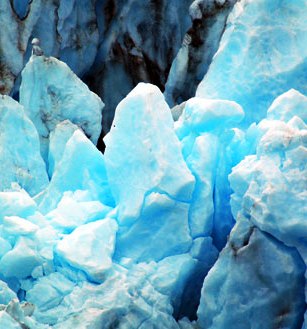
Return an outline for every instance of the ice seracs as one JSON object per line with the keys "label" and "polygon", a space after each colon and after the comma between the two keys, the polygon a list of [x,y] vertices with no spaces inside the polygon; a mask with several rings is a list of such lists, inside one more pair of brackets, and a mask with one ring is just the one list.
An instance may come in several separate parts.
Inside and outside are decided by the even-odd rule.
{"label": "ice seracs", "polygon": [[40,136],[41,149],[41,153],[48,167],[49,134],[55,129],[57,124],[65,120],[69,120],[81,128],[91,141],[96,144],[100,134],[101,130],[102,111],[104,104],[98,96],[89,90],[87,86],[76,76],[66,64],[53,57],[37,56],[32,56],[22,73],[22,81],[20,89],[20,103],[23,105],[28,116],[33,122]]}
{"label": "ice seracs", "polygon": [[32,196],[42,191],[48,184],[45,165],[40,155],[39,139],[35,127],[31,121],[27,116],[23,107],[10,97],[1,95],[0,98],[0,160],[0,191],[10,190],[12,184],[16,183],[22,188],[26,190]]}
{"label": "ice seracs", "polygon": [[307,2],[303,0],[298,2],[281,2],[277,0],[268,1],[264,0],[245,0],[237,2],[229,16],[225,32],[221,40],[218,51],[215,55],[207,73],[197,89],[196,96],[215,99],[225,99],[235,101],[242,106],[246,114],[244,123],[246,127],[254,121],[258,122],[265,117],[268,108],[276,97],[292,88],[306,94],[307,90],[306,78],[307,60],[307,49],[301,45],[306,44],[306,22],[304,13],[307,9]]}

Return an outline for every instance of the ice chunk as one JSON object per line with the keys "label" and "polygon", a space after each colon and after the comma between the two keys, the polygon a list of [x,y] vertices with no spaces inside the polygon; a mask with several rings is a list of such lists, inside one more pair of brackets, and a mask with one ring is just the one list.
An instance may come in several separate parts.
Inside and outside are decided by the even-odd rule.
{"label": "ice chunk", "polygon": [[240,142],[243,138],[237,130],[231,128],[236,125],[243,119],[244,115],[242,108],[234,102],[219,100],[209,100],[198,98],[194,98],[187,101],[182,114],[176,124],[176,131],[183,145],[183,153],[185,160],[196,179],[196,183],[190,210],[189,215],[189,223],[192,237],[207,236],[211,235],[214,239],[214,244],[220,249],[225,245],[227,236],[233,225],[233,220],[230,209],[229,201],[231,192],[227,177],[230,172],[233,165],[238,163],[244,155],[244,151],[239,151]]}
{"label": "ice chunk", "polygon": [[104,105],[98,96],[91,92],[88,88],[70,69],[66,64],[52,57],[38,56],[32,56],[22,73],[22,81],[20,89],[20,102],[25,108],[26,112],[35,125],[38,131],[41,143],[41,153],[46,162],[48,155],[49,133],[53,131],[58,123],[67,119],[82,128],[86,135],[96,144],[101,130],[101,113]]}
{"label": "ice chunk", "polygon": [[27,291],[26,297],[29,302],[33,302],[39,310],[35,310],[34,314],[36,317],[39,312],[43,312],[57,306],[65,296],[71,292],[74,288],[75,284],[60,273],[56,272],[41,278],[37,281],[33,288]]}
{"label": "ice chunk", "polygon": [[276,326],[290,328],[296,328],[302,322],[305,308],[305,300],[303,286],[305,281],[304,276],[305,266],[297,251],[293,248],[287,247],[277,240],[249,223],[246,219],[242,218],[238,222],[231,234],[229,242],[220,255],[218,261],[210,271],[204,282],[198,315],[198,322],[201,328],[215,329],[252,327],[259,328],[267,328]]}
{"label": "ice chunk", "polygon": [[264,0],[238,1],[229,17],[226,30],[221,40],[219,48],[212,62],[206,75],[197,90],[196,95],[200,97],[215,99],[226,99],[235,101],[243,107],[246,113],[245,124],[248,125],[254,121],[259,122],[265,115],[268,107],[277,96],[293,88],[305,93],[307,92],[306,74],[307,64],[307,48],[303,46],[307,41],[306,35],[307,27],[304,13],[307,9],[307,1],[286,2],[281,6],[279,0],[268,1]]}
{"label": "ice chunk", "polygon": [[165,194],[179,201],[187,202],[191,200],[194,184],[194,179],[187,167],[182,157],[180,144],[175,134],[170,110],[165,102],[162,94],[157,87],[149,84],[140,83],[118,106],[110,132],[104,139],[106,144],[105,159],[109,181],[114,196],[119,208],[119,223],[133,222],[138,218],[146,194],[153,192]]}
{"label": "ice chunk", "polygon": [[105,217],[113,208],[106,206],[101,203],[97,201],[91,201],[91,196],[87,193],[83,191],[78,191],[74,192],[65,192],[56,209],[53,210],[45,216],[49,220],[51,225],[57,229],[66,233],[70,232],[77,227],[88,222],[94,221]]}
{"label": "ice chunk", "polygon": [[31,195],[35,195],[47,186],[48,182],[48,178],[46,172],[45,165],[39,153],[39,141],[36,129],[32,123],[27,117],[23,108],[15,101],[9,97],[1,95],[0,98],[0,156],[1,160],[0,165],[0,190],[10,189],[13,182],[17,183]]}
{"label": "ice chunk", "polygon": [[183,113],[176,126],[176,131],[180,139],[192,132],[199,134],[203,132],[207,132],[217,130],[231,128],[240,123],[244,117],[244,113],[240,105],[232,101],[214,100],[197,98],[195,97],[186,102]]}
{"label": "ice chunk", "polygon": [[14,216],[14,215],[26,218],[27,216],[34,215],[37,207],[33,199],[22,189],[18,189],[18,190],[6,192],[0,192],[0,218],[2,219],[6,216]]}
{"label": "ice chunk", "polygon": [[42,213],[46,213],[56,208],[61,199],[66,191],[84,190],[89,192],[93,201],[99,201],[106,205],[113,206],[113,199],[110,191],[109,190],[105,169],[104,158],[102,154],[86,137],[80,130],[77,130],[69,140],[66,145],[62,158],[53,175],[49,185],[44,195],[42,195],[39,207]]}
{"label": "ice chunk", "polygon": [[50,297],[44,304],[51,303],[54,305],[44,311],[38,305],[38,310],[34,314],[39,321],[45,323],[56,324],[54,328],[70,328],[73,326],[86,325],[91,328],[115,327],[118,328],[139,328],[143,322],[146,324],[143,328],[154,327],[158,322],[162,327],[169,328],[178,328],[176,322],[172,316],[172,308],[168,297],[158,292],[153,286],[148,279],[152,267],[141,264],[136,266],[132,271],[128,271],[122,267],[116,265],[110,272],[106,273],[106,279],[99,285],[87,282],[81,282],[73,288],[73,290],[62,298],[56,306],[53,300],[51,294],[48,293],[49,286],[53,284],[53,280],[48,284],[41,285],[41,289],[37,288],[36,292],[41,294],[47,288],[46,295]]}
{"label": "ice chunk", "polygon": [[135,223],[131,226],[124,226],[120,227],[117,238],[115,259],[119,259],[123,257],[131,258],[135,261],[139,262],[143,261],[148,262],[152,260],[159,261],[165,257],[187,252],[192,242],[189,232],[188,217],[189,204],[170,199],[167,195],[156,193],[151,193],[145,197],[143,208],[140,215]]}
{"label": "ice chunk", "polygon": [[114,252],[116,232],[118,227],[115,220],[107,218],[106,219],[83,225],[77,228],[70,234],[63,238],[58,244],[56,248],[56,253],[60,260],[68,263],[72,266],[85,272],[89,275],[90,279],[99,282],[103,281],[106,271],[110,269],[112,265],[112,257]]}
{"label": "ice chunk", "polygon": [[16,236],[25,235],[30,235],[34,233],[40,228],[36,225],[27,220],[17,216],[5,216],[3,222],[3,230],[5,234],[16,235]]}
{"label": "ice chunk", "polygon": [[[307,196],[306,192],[307,180],[307,170],[306,166],[307,150],[306,139],[307,133],[306,126],[301,129],[293,124],[292,119],[287,123],[279,121],[271,121],[265,120],[266,128],[257,146],[257,154],[246,158],[234,168],[229,178],[234,194],[231,202],[234,216],[237,218],[243,215],[250,217],[252,222],[264,231],[268,232],[285,243],[294,246],[301,240],[306,242],[307,232],[307,224],[304,220],[307,216]],[[284,106],[280,102],[279,111],[282,117],[288,107],[288,101]],[[302,104],[298,102],[298,113]],[[285,94],[283,98],[290,94]],[[299,94],[299,99],[303,99]]]}
{"label": "ice chunk", "polygon": [[31,275],[32,270],[41,263],[41,259],[35,249],[35,245],[31,239],[21,236],[17,241],[13,249],[11,250],[2,257],[0,261],[0,271],[7,279],[12,277],[20,279],[25,278]]}
{"label": "ice chunk", "polygon": [[287,92],[276,98],[268,110],[267,114],[267,118],[273,120],[280,120],[286,122],[290,120],[295,116],[300,117],[307,125],[307,97],[296,90],[292,89]]}
{"label": "ice chunk", "polygon": [[73,124],[68,120],[65,120],[56,125],[55,129],[50,132],[49,142],[48,165],[48,172],[50,177],[52,177],[55,168],[60,161],[63,155],[65,148],[66,144],[73,134],[78,128],[78,126]]}
{"label": "ice chunk", "polygon": [[17,297],[15,293],[11,290],[5,282],[1,281],[0,282],[0,304],[7,304],[13,299]]}

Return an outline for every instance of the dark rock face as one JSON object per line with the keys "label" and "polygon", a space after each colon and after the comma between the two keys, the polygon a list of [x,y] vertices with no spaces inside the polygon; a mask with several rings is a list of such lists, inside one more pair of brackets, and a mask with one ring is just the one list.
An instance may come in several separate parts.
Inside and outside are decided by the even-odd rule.
{"label": "dark rock face", "polygon": [[[0,92],[4,94],[14,94],[17,98],[20,82],[20,73],[31,53],[31,41],[33,37],[39,38],[45,54],[55,56],[66,62],[103,100],[106,104],[103,121],[103,135],[109,130],[117,104],[141,81],[156,84],[163,92],[166,84],[166,95],[170,105],[176,104],[194,95],[196,87],[206,71],[212,57],[218,46],[220,37],[224,29],[227,16],[235,0],[218,1],[208,0],[185,0],[181,1],[173,0],[128,0],[74,0],[67,2],[52,0],[23,1],[19,0],[2,0],[0,6],[0,18],[3,23],[0,38]],[[170,68],[175,65],[179,58],[185,62],[186,72],[172,70],[169,78]],[[188,49],[187,56],[181,55]],[[178,53],[177,59],[173,62]]]}

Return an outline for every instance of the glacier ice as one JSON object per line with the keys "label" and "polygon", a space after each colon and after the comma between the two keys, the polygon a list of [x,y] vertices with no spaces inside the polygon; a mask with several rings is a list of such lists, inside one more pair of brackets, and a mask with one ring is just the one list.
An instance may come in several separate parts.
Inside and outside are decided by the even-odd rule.
{"label": "glacier ice", "polygon": [[218,260],[205,279],[202,291],[202,295],[198,312],[199,317],[198,322],[202,328],[267,328],[281,327],[286,328],[298,328],[302,321],[303,313],[305,309],[305,296],[302,287],[305,281],[304,277],[305,265],[295,249],[287,247],[271,236],[263,232],[243,217],[237,223],[232,232],[226,248],[221,253]]}
{"label": "glacier ice", "polygon": [[[266,77],[271,84],[258,90],[255,82],[264,71],[256,64],[248,69],[233,64],[241,58],[229,48],[235,38],[241,41],[260,36],[254,48],[245,47],[244,55],[254,63],[253,51],[263,44],[270,26],[269,39],[285,34],[287,17],[291,31],[294,16],[299,18],[293,35],[303,38],[298,29],[304,25],[295,3],[283,3],[287,16],[274,1],[238,1],[231,15],[219,49],[197,95],[180,105],[176,123],[161,91],[153,85],[141,83],[118,105],[112,127],[105,139],[106,150],[103,155],[94,145],[100,132],[102,102],[81,83],[64,64],[53,58],[33,56],[22,75],[21,105],[6,96],[0,98],[0,327],[40,329],[47,328],[126,328],[205,329],[214,328],[304,328],[307,290],[306,163],[306,97],[304,93],[305,80],[293,78],[305,64],[303,50],[295,68],[289,64],[289,58],[297,44],[290,44],[290,52],[281,58],[267,55],[263,59],[263,68],[273,65]],[[283,14],[266,24],[267,18],[262,14],[268,10]],[[229,74],[230,88],[220,86],[220,74]],[[72,4],[63,4],[61,15],[70,15]],[[234,98],[228,93],[234,88],[239,91],[243,98]],[[218,87],[209,96],[210,83]],[[275,77],[276,70],[283,70],[284,76]],[[247,30],[237,35],[237,30],[246,26]],[[231,59],[230,64],[222,62],[226,57]],[[277,79],[281,89],[273,87]],[[48,116],[47,125],[40,120]],[[264,18],[255,25],[260,14]],[[223,6],[223,0],[214,3]],[[255,114],[256,106],[262,109]],[[238,79],[232,82],[232,74]]]}
{"label": "glacier ice", "polygon": [[93,201],[97,200],[108,206],[112,206],[114,203],[110,190],[107,179],[104,158],[94,145],[80,130],[76,130],[66,144],[63,154],[47,188],[37,197],[39,204],[40,211],[46,213],[55,208],[63,196],[65,192],[70,191],[84,190],[90,192]]}
{"label": "glacier ice", "polygon": [[[91,279],[97,282],[102,282],[106,273],[112,266],[112,258],[115,246],[115,239],[118,226],[117,225],[115,220],[106,218],[107,219],[100,220],[77,227],[72,233],[66,236],[58,243],[55,251],[57,259],[61,262],[66,262],[71,266],[85,271]],[[81,250],[81,252],[76,253],[76,250]]]}
{"label": "glacier ice", "polygon": [[234,100],[243,107],[246,113],[245,122],[246,127],[254,121],[258,122],[265,116],[267,109],[276,97],[292,88],[306,94],[306,65],[307,49],[302,45],[306,44],[306,26],[305,13],[307,9],[307,4],[305,0],[294,1],[283,1],[275,0],[271,1],[261,0],[253,1],[246,0],[237,2],[228,18],[226,30],[222,38],[217,52],[206,75],[198,87],[196,96],[206,98]]}
{"label": "glacier ice", "polygon": [[0,156],[1,160],[0,165],[0,191],[11,189],[11,183],[17,184],[29,192],[32,196],[42,191],[48,184],[48,178],[44,163],[39,154],[39,141],[37,132],[33,124],[26,114],[24,108],[8,96],[0,95]]}
{"label": "glacier ice", "polygon": [[48,157],[49,135],[55,128],[58,123],[67,119],[79,126],[94,143],[97,143],[101,130],[101,126],[102,112],[104,105],[98,96],[90,91],[86,85],[74,74],[66,64],[52,57],[38,56],[33,55],[22,72],[22,82],[20,88],[20,102],[24,107],[27,114],[35,125],[40,137],[42,155],[46,162]]}
{"label": "glacier ice", "polygon": [[243,136],[233,128],[244,119],[244,113],[241,107],[234,102],[219,100],[207,100],[199,98],[193,98],[186,102],[183,112],[176,124],[176,132],[183,145],[183,153],[185,160],[196,179],[194,194],[189,215],[191,234],[193,237],[204,236],[213,236],[216,246],[220,249],[225,245],[225,241],[233,224],[233,220],[230,209],[229,201],[230,189],[227,177],[231,170],[232,166],[239,162],[242,156],[238,149],[238,145]]}

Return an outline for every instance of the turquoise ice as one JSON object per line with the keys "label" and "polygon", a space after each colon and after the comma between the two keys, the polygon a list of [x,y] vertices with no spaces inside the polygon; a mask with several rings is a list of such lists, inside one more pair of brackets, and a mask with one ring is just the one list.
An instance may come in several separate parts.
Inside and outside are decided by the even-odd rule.
{"label": "turquoise ice", "polygon": [[[101,128],[103,102],[79,80],[65,64],[56,59],[42,56],[33,56],[22,74],[21,105],[8,96],[0,96],[0,328],[61,329],[103,328],[142,329],[152,328],[179,329],[250,329],[275,328],[302,329],[306,320],[307,204],[307,122],[305,20],[306,1],[287,1],[241,0],[235,5],[217,53],[196,95],[180,106],[175,123],[161,91],[154,85],[141,83],[118,104],[111,130],[104,139],[106,150],[102,153],[95,147]],[[213,5],[223,5],[222,0]]]}

